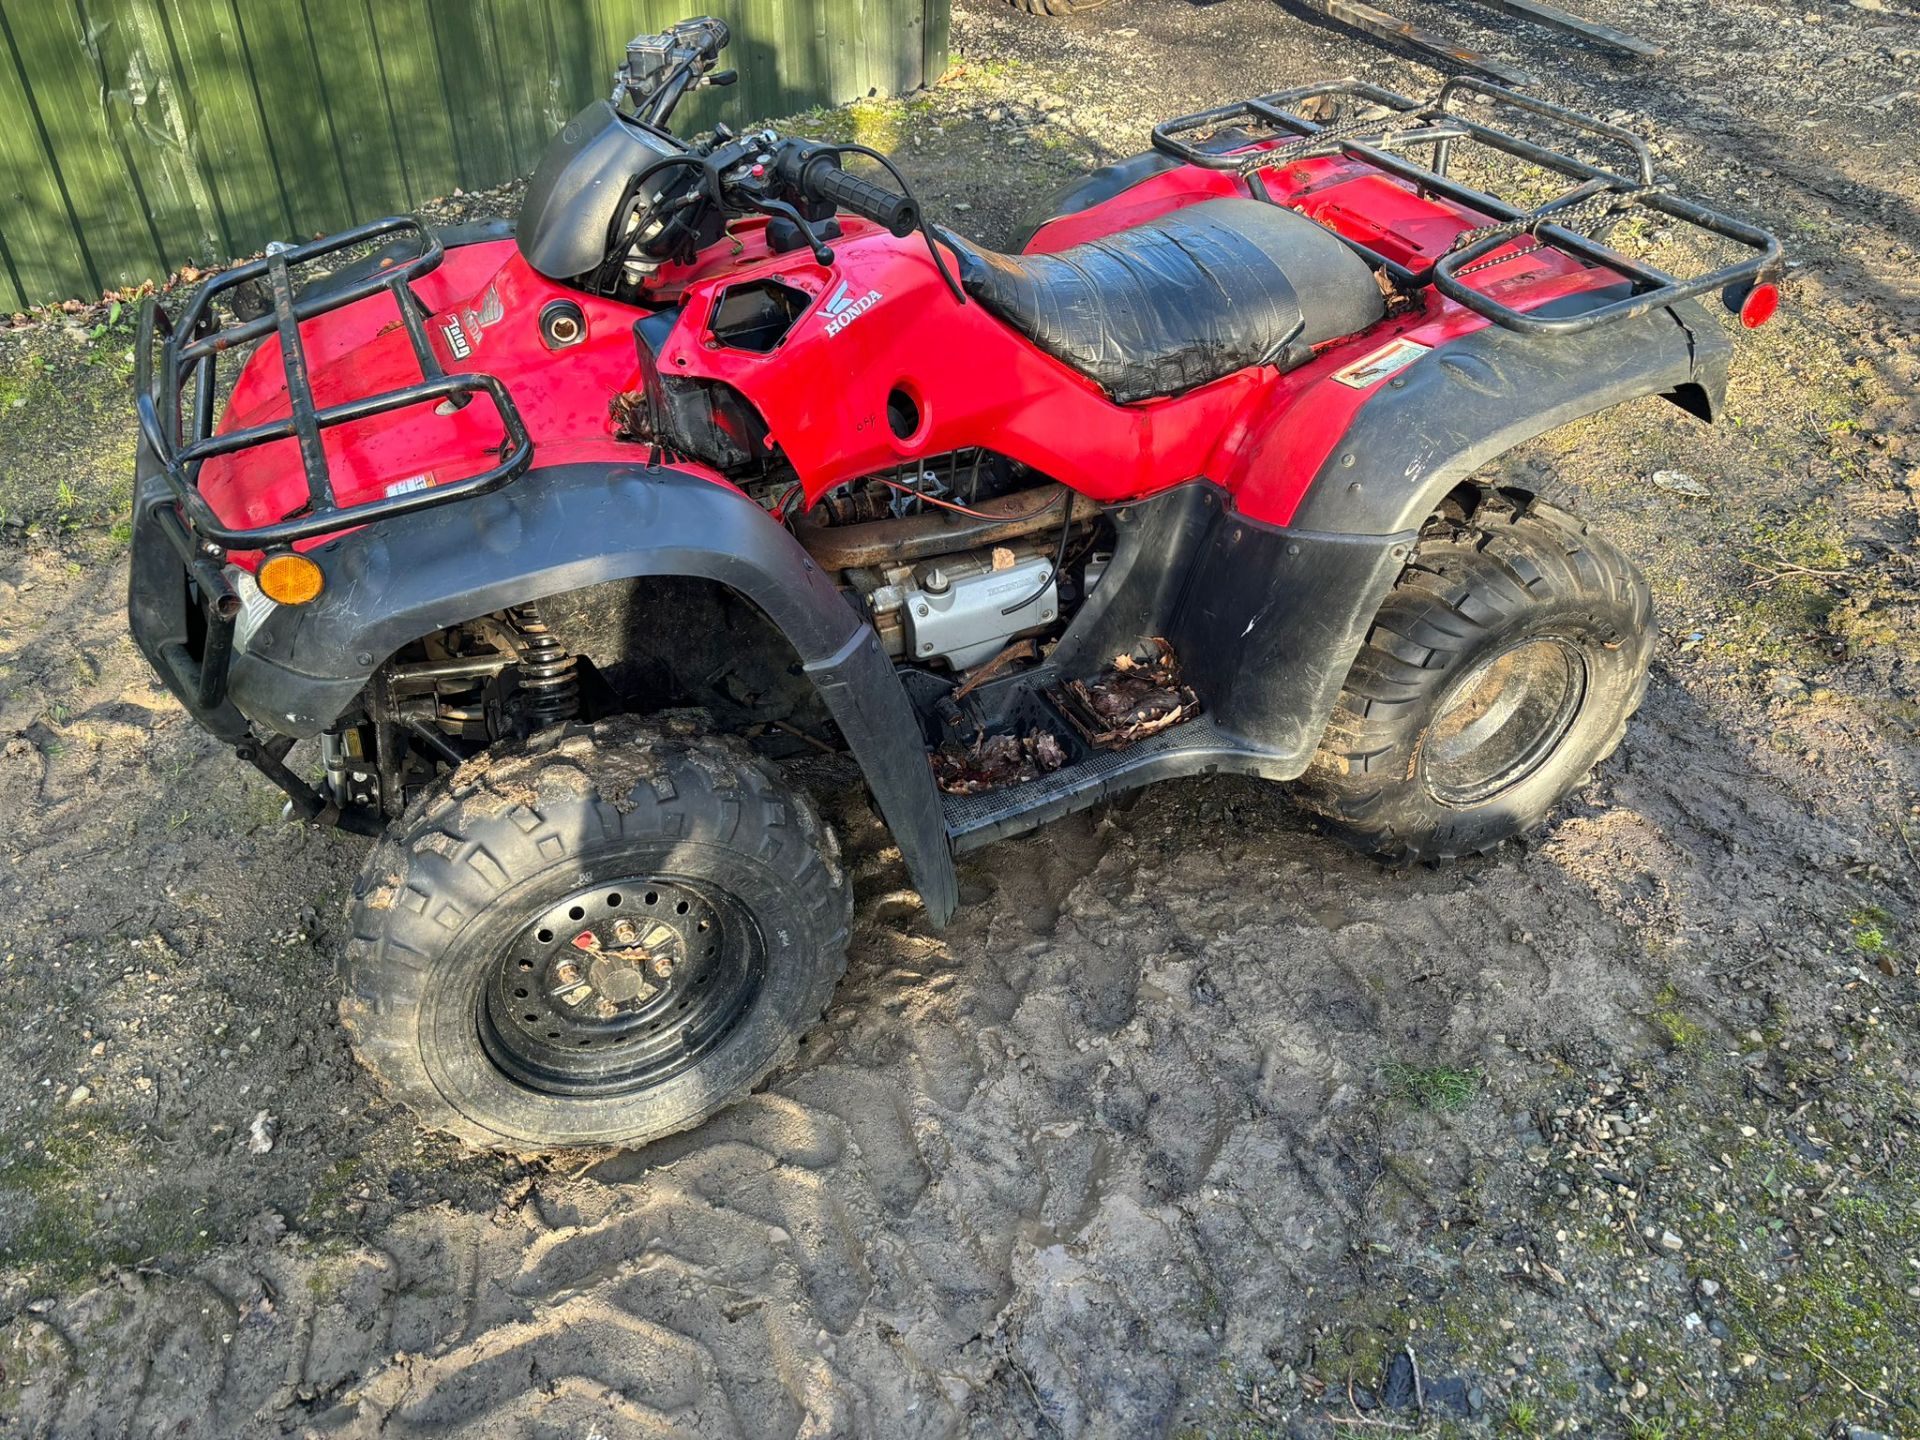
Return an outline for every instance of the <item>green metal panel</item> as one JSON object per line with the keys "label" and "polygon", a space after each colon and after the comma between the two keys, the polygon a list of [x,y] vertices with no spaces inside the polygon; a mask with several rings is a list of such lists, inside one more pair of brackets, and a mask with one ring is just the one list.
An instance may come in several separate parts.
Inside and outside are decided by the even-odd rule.
{"label": "green metal panel", "polygon": [[444,98],[442,75],[437,52],[421,41],[429,33],[429,0],[367,0],[369,17],[378,45],[374,67],[381,77],[382,102],[404,159],[407,205],[445,193],[457,183],[458,155],[452,122]]}
{"label": "green metal panel", "polygon": [[931,84],[945,73],[950,63],[950,33],[951,7],[947,0],[925,0],[922,39],[922,71],[925,83]]}
{"label": "green metal panel", "polygon": [[0,305],[13,308],[157,279],[184,264],[216,262],[276,239],[313,235],[463,188],[489,187],[532,169],[550,136],[571,113],[607,93],[626,39],[702,10],[727,18],[735,36],[726,60],[742,75],[736,88],[702,93],[680,113],[683,128],[702,128],[724,115],[738,123],[873,94],[901,93],[936,78],[947,62],[948,0],[585,0],[0,0]]}
{"label": "green metal panel", "polygon": [[66,285],[92,287],[92,258],[78,248],[75,226],[63,176],[48,145],[21,68],[21,57],[4,9],[0,10],[0,134],[6,137],[0,148],[0,203],[4,203],[5,224],[0,229],[0,258],[4,258],[8,283],[17,293],[40,293]]}
{"label": "green metal panel", "polygon": [[285,177],[272,160],[263,112],[241,46],[241,34],[233,0],[147,0],[166,36],[167,52],[152,58],[159,88],[167,95],[207,198],[203,222],[210,238],[206,248],[190,256],[169,256],[171,261],[234,253],[260,244],[252,236],[291,236],[295,227],[282,182]]}

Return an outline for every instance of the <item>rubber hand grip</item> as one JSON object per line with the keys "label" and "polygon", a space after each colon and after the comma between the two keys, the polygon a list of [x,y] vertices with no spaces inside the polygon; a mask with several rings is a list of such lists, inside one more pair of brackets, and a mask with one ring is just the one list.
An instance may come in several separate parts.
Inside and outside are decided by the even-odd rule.
{"label": "rubber hand grip", "polygon": [[848,173],[832,163],[828,157],[822,156],[813,160],[804,171],[804,189],[813,196],[880,224],[897,237],[904,237],[920,227],[918,206],[909,198]]}

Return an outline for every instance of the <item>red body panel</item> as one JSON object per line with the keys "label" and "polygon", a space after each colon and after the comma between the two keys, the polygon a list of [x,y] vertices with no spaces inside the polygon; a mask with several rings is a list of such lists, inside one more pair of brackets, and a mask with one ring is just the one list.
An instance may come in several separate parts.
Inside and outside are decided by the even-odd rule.
{"label": "red body panel", "polygon": [[[803,251],[770,254],[760,221],[743,221],[691,266],[662,272],[653,284],[660,303],[680,302],[683,312],[658,357],[662,373],[725,381],[754,404],[812,500],[841,483],[914,459],[977,445],[1006,455],[1104,502],[1142,497],[1203,475],[1223,485],[1249,518],[1284,525],[1378,383],[1357,388],[1332,377],[1399,337],[1433,348],[1487,324],[1482,318],[1427,291],[1426,306],[1325,346],[1311,362],[1282,376],[1270,367],[1250,368],[1179,396],[1123,406],[974,303],[958,304],[934,269],[918,234],[903,239],[848,218],[828,268]],[[642,382],[633,326],[647,311],[573,292],[530,271],[509,240],[457,248],[415,288],[434,313],[429,329],[449,372],[487,370],[507,382],[536,446],[536,465],[637,458],[637,446],[615,438],[609,402]],[[1394,259],[1417,266],[1443,255],[1461,231],[1486,220],[1363,165],[1332,157],[1265,169],[1252,180],[1183,166],[1041,228],[1029,249],[1056,250],[1140,223],[1181,206],[1263,185],[1271,197]],[[424,405],[325,433],[339,503],[377,499],[394,486],[455,480],[492,464],[505,433],[491,406],[482,399],[445,416]],[[419,378],[393,302],[383,295],[316,318],[301,330],[320,406]],[[254,525],[281,518],[305,503],[305,482],[292,441],[206,463],[202,491],[224,522]],[[709,330],[713,310],[729,284],[771,276],[811,297],[811,306],[770,353],[721,347]],[[1619,279],[1548,250],[1480,271],[1477,283],[1522,308]],[[238,379],[223,430],[287,412],[277,342],[269,339]],[[544,348],[537,324],[542,306],[565,295],[585,311],[588,339],[556,354]],[[889,426],[887,399],[896,388],[910,396],[921,420],[904,439]],[[445,327],[456,318],[470,353],[454,354]]]}
{"label": "red body panel", "polygon": [[[630,461],[633,448],[614,441],[607,407],[611,396],[632,387],[638,368],[630,329],[636,315],[626,306],[603,302],[553,284],[521,264],[511,240],[454,248],[439,268],[414,283],[415,291],[435,315],[428,328],[442,363],[450,373],[486,369],[506,379],[546,465],[599,456]],[[380,498],[392,487],[426,474],[432,482],[456,480],[494,464],[506,432],[491,404],[481,398],[446,416],[426,404],[322,432],[337,501],[346,506]],[[310,320],[301,331],[317,407],[419,381],[419,371],[392,298],[384,294]],[[296,444],[289,439],[209,461],[202,471],[201,491],[225,524],[260,525],[282,517],[305,503],[307,490]],[[242,370],[220,427],[223,432],[287,414],[287,392],[278,339],[270,336]],[[592,340],[555,357],[541,342],[536,318],[542,305],[564,295],[585,310]],[[471,348],[465,360],[452,353],[443,325],[457,315]]]}

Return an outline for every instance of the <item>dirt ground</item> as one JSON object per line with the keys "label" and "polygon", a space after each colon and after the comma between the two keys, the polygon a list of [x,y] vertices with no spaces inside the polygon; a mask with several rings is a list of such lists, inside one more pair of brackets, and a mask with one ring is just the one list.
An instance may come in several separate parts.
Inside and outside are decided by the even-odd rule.
{"label": "dirt ground", "polygon": [[[1591,0],[1586,11],[1666,43],[1665,58],[1632,68],[1475,5],[1404,5],[1538,73],[1544,93],[1659,133],[1663,167],[1781,232],[1796,263],[1782,319],[1741,342],[1730,423],[1711,431],[1650,400],[1527,447],[1501,469],[1600,522],[1650,573],[1663,629],[1650,694],[1623,747],[1545,833],[1478,862],[1392,874],[1314,833],[1275,789],[1239,779],[1180,782],[969,858],[957,923],[930,931],[871,811],[817,773],[862,895],[851,965],[833,1009],[791,1069],[699,1131],[641,1152],[528,1163],[466,1155],[376,1099],[333,1019],[345,893],[367,842],[282,825],[275,796],[193,727],[141,666],[124,632],[128,316],[55,317],[0,335],[0,1063],[14,1079],[0,1093],[0,1432],[37,1436],[743,1436],[1920,1435],[1920,1129],[1916,901],[1920,893],[1919,161],[1920,20],[1899,0],[1678,5]],[[1153,118],[1344,72],[1426,91],[1432,73],[1262,0],[1118,0],[1094,16],[1048,25],[992,0],[959,0],[955,74],[930,93],[807,118],[893,148],[941,218],[1002,244],[1045,193],[1096,163],[1143,148]],[[444,213],[497,209],[500,196],[456,199]]]}

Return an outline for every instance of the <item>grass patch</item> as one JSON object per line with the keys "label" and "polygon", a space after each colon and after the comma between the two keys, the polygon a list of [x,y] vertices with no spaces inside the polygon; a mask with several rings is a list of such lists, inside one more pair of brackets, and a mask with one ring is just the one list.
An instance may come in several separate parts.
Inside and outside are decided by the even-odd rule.
{"label": "grass patch", "polygon": [[1506,1410],[1502,1428],[1504,1433],[1529,1440],[1541,1433],[1541,1424],[1538,1413],[1532,1404],[1524,1400],[1513,1400]]}
{"label": "grass patch", "polygon": [[117,324],[96,326],[92,333],[53,323],[0,336],[0,442],[10,461],[0,473],[0,524],[30,537],[96,530],[123,523],[131,504],[136,429],[130,387],[130,311]]}
{"label": "grass patch", "polygon": [[1821,501],[1785,518],[1757,523],[1741,556],[1750,574],[1746,637],[1757,653],[1782,663],[1818,667],[1832,658],[1832,641],[1852,653],[1888,648],[1908,658],[1920,657],[1912,635],[1911,616],[1919,597],[1901,583],[1888,565],[1864,557],[1850,542],[1828,502]]}
{"label": "grass patch", "polygon": [[32,1149],[20,1138],[11,1138],[0,1149],[0,1193],[11,1192],[3,1210],[10,1222],[0,1236],[0,1261],[63,1284],[79,1284],[104,1265],[140,1258],[101,1232],[94,1215],[95,1196],[119,1168],[132,1162],[135,1146],[116,1115],[107,1109],[58,1114]]}
{"label": "grass patch", "polygon": [[1692,1050],[1701,1045],[1707,1037],[1706,1029],[1688,1016],[1681,1007],[1679,993],[1670,985],[1664,985],[1655,997],[1655,1007],[1650,1017],[1673,1049]]}
{"label": "grass patch", "polygon": [[911,127],[932,112],[933,100],[923,93],[906,98],[878,98],[857,100],[845,106],[815,108],[780,123],[783,131],[825,141],[861,144],[889,154],[899,148]]}
{"label": "grass patch", "polygon": [[1756,524],[1742,557],[1755,577],[1751,603],[1757,619],[1789,638],[1824,632],[1843,591],[1840,582],[1854,566],[1855,557],[1845,546],[1830,507],[1822,502],[1782,519],[1765,519]]}
{"label": "grass patch", "polygon": [[366,1158],[358,1153],[342,1157],[329,1166],[314,1184],[309,1204],[309,1213],[323,1215],[342,1207],[360,1177]]}
{"label": "grass patch", "polygon": [[1879,906],[1865,906],[1848,917],[1852,947],[1858,953],[1871,959],[1891,958],[1895,949],[1892,937],[1892,916]]}
{"label": "grass patch", "polygon": [[1395,1099],[1426,1110],[1454,1113],[1465,1109],[1478,1094],[1482,1079],[1477,1071],[1444,1066],[1417,1066],[1395,1063],[1384,1068],[1383,1077],[1389,1092]]}

